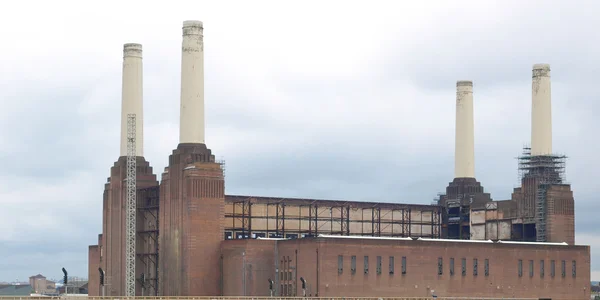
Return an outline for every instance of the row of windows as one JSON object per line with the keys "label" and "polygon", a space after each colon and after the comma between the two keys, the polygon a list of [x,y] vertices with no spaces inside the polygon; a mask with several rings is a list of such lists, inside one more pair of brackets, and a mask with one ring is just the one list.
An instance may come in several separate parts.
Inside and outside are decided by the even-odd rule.
{"label": "row of windows", "polygon": [[[461,262],[461,275],[466,277],[467,273],[467,259],[462,257]],[[455,276],[455,262],[454,258],[449,258],[449,272],[450,276]],[[444,273],[443,268],[443,258],[439,256],[438,261],[438,267],[437,274],[441,276]],[[478,276],[478,259],[474,257],[473,262],[473,267],[472,272],[473,276]],[[490,272],[489,263],[489,259],[484,259],[484,275],[489,277]]]}
{"label": "row of windows", "polygon": [[[540,260],[539,268],[540,278],[544,278],[545,274],[545,260]],[[555,276],[555,260],[550,260],[550,275],[553,279]],[[566,277],[566,261],[562,259],[561,264],[561,277],[564,278]],[[534,260],[529,260],[529,277],[534,277]],[[518,262],[518,276],[521,277],[523,276],[523,260],[519,259]],[[574,259],[571,264],[572,268],[572,277],[575,278],[576,276],[576,262]]]}
{"label": "row of windows", "polygon": [[[383,271],[382,270],[383,259],[382,256],[376,256],[376,271],[377,275],[381,275]],[[388,270],[389,274],[395,274],[395,260],[394,256],[389,256],[388,261]],[[338,255],[338,275],[344,274],[343,273],[344,259],[343,255]],[[364,274],[369,274],[369,256],[364,256],[363,261],[363,270]],[[356,274],[356,262],[357,256],[351,256],[350,269],[352,275]],[[407,260],[404,255],[401,259],[401,274],[404,275],[407,273]]]}

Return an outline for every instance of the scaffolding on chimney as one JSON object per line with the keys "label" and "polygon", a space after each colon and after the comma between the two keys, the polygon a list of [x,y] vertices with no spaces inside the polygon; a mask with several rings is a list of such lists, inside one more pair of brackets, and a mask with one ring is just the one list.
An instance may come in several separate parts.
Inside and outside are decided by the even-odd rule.
{"label": "scaffolding on chimney", "polygon": [[[523,149],[523,154],[518,158],[519,162],[519,178],[521,182],[531,181],[534,185],[535,193],[526,193],[523,201],[524,209],[520,212],[524,213],[523,218],[531,220],[535,223],[536,235],[536,241],[541,242],[545,242],[547,238],[547,212],[548,188],[553,185],[561,184],[565,182],[565,166],[566,156],[553,154],[545,155],[531,155],[531,147],[525,146]],[[529,212],[533,212],[532,216]]]}

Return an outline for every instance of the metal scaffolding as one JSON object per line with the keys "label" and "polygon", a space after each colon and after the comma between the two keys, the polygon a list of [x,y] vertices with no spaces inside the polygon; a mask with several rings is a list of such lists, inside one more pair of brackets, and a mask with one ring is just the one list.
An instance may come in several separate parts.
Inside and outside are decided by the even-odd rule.
{"label": "metal scaffolding", "polygon": [[225,234],[227,239],[266,237],[297,238],[315,236],[319,234],[346,235],[414,237],[428,237],[441,238],[442,207],[435,205],[418,205],[387,203],[359,202],[289,198],[261,197],[226,195],[226,219]]}
{"label": "metal scaffolding", "polygon": [[136,164],[136,114],[127,114],[127,162],[126,185],[126,247],[125,296],[135,296],[135,267],[136,253],[135,249],[136,243]]}
{"label": "metal scaffolding", "polygon": [[547,216],[548,190],[550,186],[565,183],[565,164],[566,156],[553,154],[543,155],[532,155],[530,147],[524,146],[522,155],[518,157],[519,165],[519,178],[522,184],[524,191],[524,198],[518,212],[523,218],[529,222],[535,223],[536,241],[541,242],[545,242],[547,238]]}

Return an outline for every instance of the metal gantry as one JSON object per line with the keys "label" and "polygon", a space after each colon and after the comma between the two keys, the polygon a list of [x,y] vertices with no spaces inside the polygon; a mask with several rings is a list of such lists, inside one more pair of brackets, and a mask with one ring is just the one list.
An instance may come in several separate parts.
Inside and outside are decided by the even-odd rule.
{"label": "metal gantry", "polygon": [[135,248],[136,242],[136,155],[136,114],[127,114],[127,162],[126,185],[126,257],[125,296],[135,296],[135,266],[136,252]]}

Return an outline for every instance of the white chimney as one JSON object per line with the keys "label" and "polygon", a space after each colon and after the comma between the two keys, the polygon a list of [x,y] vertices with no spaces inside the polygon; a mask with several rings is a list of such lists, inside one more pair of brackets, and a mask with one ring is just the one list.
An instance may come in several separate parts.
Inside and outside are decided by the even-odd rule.
{"label": "white chimney", "polygon": [[455,178],[474,178],[474,128],[473,105],[473,85],[472,81],[457,81],[456,108],[456,121],[455,144]]}
{"label": "white chimney", "polygon": [[124,48],[122,87],[121,131],[120,156],[127,156],[127,114],[136,114],[136,156],[143,156],[143,78],[142,55],[142,45],[135,43],[126,43]]}
{"label": "white chimney", "polygon": [[552,154],[552,129],[551,106],[551,91],[550,68],[549,64],[536,64],[533,66],[532,87],[532,105],[531,150],[531,155],[547,155]]}
{"label": "white chimney", "polygon": [[182,54],[181,71],[181,88],[180,111],[180,143],[205,143],[204,99],[204,60],[203,37],[203,23],[200,21],[183,21],[183,28]]}

